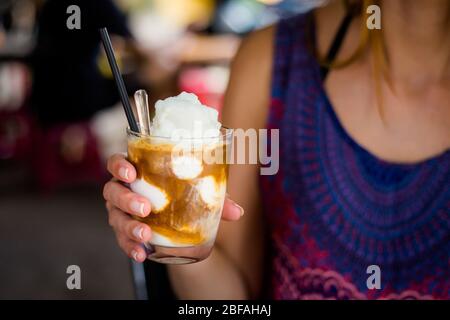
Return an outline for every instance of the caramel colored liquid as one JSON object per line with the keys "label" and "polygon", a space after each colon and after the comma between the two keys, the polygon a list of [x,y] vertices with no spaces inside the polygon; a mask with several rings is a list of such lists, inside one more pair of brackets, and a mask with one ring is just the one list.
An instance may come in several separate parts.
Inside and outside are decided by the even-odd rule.
{"label": "caramel colored liquid", "polygon": [[[205,162],[202,150],[191,151],[190,155],[195,157],[201,165],[201,171],[196,177],[189,179],[182,179],[176,176],[173,164],[173,145],[167,144],[155,144],[150,140],[134,138],[128,141],[128,153],[129,161],[137,168],[138,179],[142,179],[149,184],[158,188],[166,194],[168,203],[158,211],[154,207],[148,217],[137,219],[149,225],[153,231],[169,239],[174,243],[186,245],[198,245],[211,239],[215,234],[222,207],[227,176],[227,166],[225,162],[226,154],[226,145],[221,143],[208,148],[223,156],[221,160],[211,164]],[[210,182],[214,180],[214,184],[205,184],[214,188],[205,189],[204,178]],[[214,199],[213,203],[204,200]],[[199,188],[200,184],[204,188]]]}

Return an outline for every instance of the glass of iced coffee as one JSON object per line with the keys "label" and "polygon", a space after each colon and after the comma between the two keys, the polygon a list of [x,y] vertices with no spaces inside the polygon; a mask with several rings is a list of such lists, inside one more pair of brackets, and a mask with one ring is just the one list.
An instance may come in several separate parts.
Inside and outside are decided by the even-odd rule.
{"label": "glass of iced coffee", "polygon": [[158,101],[155,107],[156,114],[150,126],[150,132],[146,134],[128,131],[128,159],[137,169],[137,179],[130,186],[133,191],[148,198],[152,207],[151,212],[146,218],[136,218],[149,225],[152,230],[151,240],[146,245],[148,259],[162,263],[181,264],[197,262],[208,257],[212,249],[219,224],[226,191],[228,157],[230,153],[233,133],[231,129],[223,128],[218,121],[217,110],[201,105],[196,96],[192,94],[183,93],[178,96]]}

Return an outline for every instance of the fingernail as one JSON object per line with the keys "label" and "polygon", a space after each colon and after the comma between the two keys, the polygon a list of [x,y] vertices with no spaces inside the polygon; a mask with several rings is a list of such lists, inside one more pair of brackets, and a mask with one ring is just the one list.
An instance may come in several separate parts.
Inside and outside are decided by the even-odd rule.
{"label": "fingernail", "polygon": [[129,179],[128,172],[129,174],[129,169],[124,167],[121,167],[119,170],[119,174],[122,179],[128,180]]}
{"label": "fingernail", "polygon": [[138,252],[135,250],[134,249],[131,253],[131,255],[135,261],[138,261]]}
{"label": "fingernail", "polygon": [[138,226],[133,229],[133,235],[137,238],[141,240],[143,239],[143,231],[144,231],[143,227]]}
{"label": "fingernail", "polygon": [[244,214],[244,210],[241,206],[236,203],[237,202],[232,201],[233,205],[237,208],[238,208],[240,212],[240,216],[241,218]]}
{"label": "fingernail", "polygon": [[137,201],[132,201],[131,206],[130,206],[132,211],[136,212],[143,216],[144,214],[144,210],[145,204],[141,202]]}

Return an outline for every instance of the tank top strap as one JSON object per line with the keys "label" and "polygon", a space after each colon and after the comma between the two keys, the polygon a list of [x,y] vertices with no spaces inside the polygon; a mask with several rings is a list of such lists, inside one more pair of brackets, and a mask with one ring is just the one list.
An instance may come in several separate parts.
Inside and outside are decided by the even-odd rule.
{"label": "tank top strap", "polygon": [[284,106],[290,103],[286,101],[288,92],[295,90],[301,93],[308,89],[309,85],[317,84],[318,63],[314,55],[314,30],[313,17],[311,13],[307,13],[294,16],[290,18],[282,20],[277,24],[276,29],[274,43],[274,52],[272,76],[271,99],[272,99],[268,122],[268,128],[279,128],[279,124],[284,112]]}

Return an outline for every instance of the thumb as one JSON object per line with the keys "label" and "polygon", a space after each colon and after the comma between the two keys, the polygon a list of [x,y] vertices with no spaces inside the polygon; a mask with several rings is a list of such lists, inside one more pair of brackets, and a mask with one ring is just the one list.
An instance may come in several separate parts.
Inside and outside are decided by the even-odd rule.
{"label": "thumb", "polygon": [[222,215],[222,219],[230,221],[236,221],[240,219],[244,213],[244,209],[235,202],[229,198],[228,199],[228,195],[225,199],[224,204]]}

